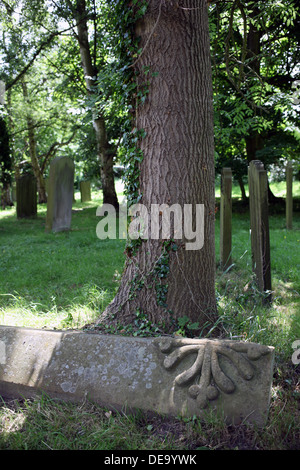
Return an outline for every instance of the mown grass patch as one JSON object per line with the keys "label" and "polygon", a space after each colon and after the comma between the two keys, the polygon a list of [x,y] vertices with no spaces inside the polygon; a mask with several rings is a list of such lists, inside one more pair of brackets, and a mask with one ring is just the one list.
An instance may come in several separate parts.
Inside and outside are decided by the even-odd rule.
{"label": "mown grass patch", "polygon": [[[59,402],[44,396],[31,400],[2,401],[0,408],[0,449],[134,450],[271,449],[299,449],[300,435],[299,409],[300,403],[299,365],[292,363],[293,341],[300,339],[300,212],[294,212],[293,229],[288,231],[285,227],[284,211],[270,214],[271,265],[272,271],[272,305],[264,305],[264,296],[258,291],[252,272],[249,214],[247,207],[240,211],[234,211],[233,220],[232,255],[233,264],[225,274],[216,265],[216,289],[219,312],[218,324],[210,327],[224,337],[241,339],[274,346],[276,352],[271,404],[268,422],[261,430],[252,425],[227,426],[221,416],[209,415],[205,423],[196,418],[186,419],[139,413],[133,415],[109,410],[88,402],[77,404]],[[77,200],[73,208],[72,229],[69,233],[46,234],[44,228],[46,211],[45,206],[39,206],[37,219],[17,221],[14,208],[0,212],[0,324],[41,328],[80,328],[96,319],[115,294],[122,271],[124,260],[124,240],[99,240],[96,235],[96,208],[101,202],[101,193],[94,193],[92,202],[82,204]],[[151,328],[144,317],[139,316],[134,333],[151,334]],[[216,264],[219,259],[219,219],[216,215]]]}

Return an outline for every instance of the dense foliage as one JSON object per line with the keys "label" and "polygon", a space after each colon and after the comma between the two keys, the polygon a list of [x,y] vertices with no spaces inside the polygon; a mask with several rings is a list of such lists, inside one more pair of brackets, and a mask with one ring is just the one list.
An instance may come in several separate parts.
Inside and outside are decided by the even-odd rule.
{"label": "dense foliage", "polygon": [[299,108],[295,93],[300,76],[299,65],[300,54],[299,43],[299,3],[294,1],[245,1],[217,2],[211,7],[210,16],[211,40],[214,87],[216,165],[218,170],[224,166],[232,167],[235,177],[240,180],[246,174],[249,161],[256,158],[262,160],[268,170],[272,170],[271,176],[276,177],[280,172],[283,177],[283,169],[287,160],[292,160],[299,165],[299,129],[296,124]]}
{"label": "dense foliage", "polygon": [[[0,0],[0,19],[2,34],[0,42],[0,78],[6,85],[6,104],[0,107],[6,118],[10,139],[10,165],[17,175],[21,162],[32,162],[30,151],[30,140],[33,134],[41,175],[46,176],[51,158],[58,153],[71,156],[76,160],[76,178],[94,178],[101,187],[99,162],[96,155],[96,141],[92,126],[95,110],[105,121],[109,150],[114,162],[126,167],[126,188],[128,196],[133,200],[137,197],[138,181],[138,164],[143,157],[137,147],[144,131],[137,132],[132,123],[132,117],[139,102],[143,102],[147,95],[147,76],[153,72],[145,68],[144,87],[137,88],[132,65],[141,52],[138,41],[133,34],[133,27],[137,19],[145,14],[147,7],[146,0],[133,0],[130,4],[123,0],[112,2],[105,0],[70,0],[63,2],[50,0],[45,3],[32,0]],[[210,3],[211,51],[214,89],[216,168],[218,172],[223,166],[230,166],[242,187],[249,161],[254,158],[262,159],[273,179],[282,179],[284,166],[289,159],[299,166],[300,133],[297,122],[300,70],[299,29],[299,5],[296,0],[274,1],[232,0],[227,2],[217,1]],[[84,19],[88,26],[90,55],[95,73],[93,80],[93,93],[88,93],[79,50],[77,32],[79,7],[84,9]],[[27,98],[24,94],[24,82],[27,88]]]}

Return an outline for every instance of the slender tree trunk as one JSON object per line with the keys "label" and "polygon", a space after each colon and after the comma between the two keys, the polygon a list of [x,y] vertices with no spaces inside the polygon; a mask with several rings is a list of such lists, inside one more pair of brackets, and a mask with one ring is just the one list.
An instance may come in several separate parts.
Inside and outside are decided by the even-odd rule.
{"label": "slender tree trunk", "polygon": [[1,205],[2,209],[5,209],[5,207],[14,205],[11,196],[11,187],[9,183],[5,182],[2,183],[1,200]]}
{"label": "slender tree trunk", "polygon": [[12,176],[11,178],[12,168],[12,164],[10,152],[9,134],[8,133],[6,124],[4,119],[0,117],[0,183],[2,187],[1,194],[1,199],[0,201],[2,209],[4,209],[8,206],[14,206],[11,198],[11,184]]}
{"label": "slender tree trunk", "polygon": [[[261,60],[260,62],[261,44],[261,40],[263,33],[262,29],[258,29],[252,21],[249,26],[249,31],[247,37],[247,59],[250,60],[250,65],[253,70],[254,74],[253,75],[259,76],[260,74]],[[247,159],[249,163],[253,160],[257,159],[256,154],[257,151],[263,148],[263,136],[255,129],[246,139],[246,145]],[[272,192],[268,183],[268,198],[269,202],[274,202],[277,198]],[[254,7],[252,12],[250,14],[250,18],[255,19],[259,16],[260,13],[259,8]]]}
{"label": "slender tree trunk", "polygon": [[179,204],[183,211],[186,204],[204,204],[204,247],[196,250],[186,250],[184,238],[174,243],[151,239],[143,240],[136,250],[128,253],[125,268],[118,293],[101,318],[111,313],[124,322],[132,322],[138,309],[146,313],[151,321],[157,323],[163,321],[170,325],[179,318],[187,315],[191,320],[203,326],[207,321],[214,321],[216,313],[215,290],[215,256],[214,233],[215,208],[214,185],[214,152],[213,129],[212,91],[207,2],[203,0],[197,2],[186,0],[181,9],[177,3],[158,0],[150,0],[146,16],[136,24],[136,35],[141,37],[140,47],[144,50],[135,65],[140,78],[140,90],[145,79],[144,71],[149,65],[155,76],[151,75],[147,100],[138,107],[135,124],[137,129],[145,129],[146,135],[139,144],[144,156],[140,166],[140,201],[150,214],[152,204]]}
{"label": "slender tree trunk", "polygon": [[[113,205],[118,211],[119,205],[115,188],[113,172],[113,156],[109,151],[109,144],[107,140],[106,126],[104,117],[94,108],[93,115],[93,125],[95,132],[98,158],[100,166],[100,170],[103,194],[103,203]],[[75,14],[75,18],[77,22],[77,35],[79,44],[81,60],[85,78],[87,90],[90,95],[94,94],[94,89],[97,72],[93,64],[90,49],[88,37],[88,30],[86,18],[87,14],[85,0],[77,0]]]}
{"label": "slender tree trunk", "polygon": [[242,201],[247,202],[248,200],[245,189],[244,183],[242,178],[240,178],[242,177],[238,178],[238,182],[240,187],[242,199]]}
{"label": "slender tree trunk", "polygon": [[[29,143],[29,152],[32,166],[34,174],[36,178],[37,182],[38,197],[39,203],[46,203],[47,201],[46,189],[45,182],[41,168],[38,160],[36,148],[36,140],[34,128],[34,121],[31,116],[29,108],[27,114],[28,137]],[[26,82],[22,79],[22,86],[23,94],[25,102],[29,104],[29,98],[27,86]]]}

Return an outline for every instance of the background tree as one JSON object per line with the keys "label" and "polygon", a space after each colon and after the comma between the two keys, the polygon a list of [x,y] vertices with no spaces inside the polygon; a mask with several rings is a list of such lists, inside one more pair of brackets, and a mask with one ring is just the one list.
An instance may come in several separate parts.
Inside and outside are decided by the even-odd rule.
{"label": "background tree", "polygon": [[[96,83],[97,76],[101,68],[104,64],[103,52],[105,47],[98,42],[103,39],[99,34],[101,27],[95,1],[89,4],[84,0],[69,0],[64,4],[59,4],[55,2],[56,8],[56,12],[58,16],[73,24],[73,32],[74,36],[78,42],[82,69],[83,69],[86,86],[86,92],[89,99],[88,102],[91,109],[93,126],[95,133],[97,154],[100,166],[101,181],[103,194],[103,202],[114,206],[118,211],[119,205],[115,189],[113,169],[114,157],[114,152],[108,139],[107,128],[105,114],[97,102]],[[92,40],[89,39],[89,23],[92,24]]]}
{"label": "background tree", "polygon": [[39,57],[28,73],[21,78],[19,82],[10,90],[10,100],[9,110],[11,134],[13,140],[15,172],[18,172],[18,166],[25,160],[30,160],[33,172],[37,180],[39,203],[47,202],[45,183],[45,178],[50,161],[58,151],[71,157],[75,153],[70,146],[74,139],[78,124],[78,117],[69,112],[73,103],[66,94],[61,94],[59,88],[64,77],[53,70],[43,58]]}
{"label": "background tree", "polygon": [[12,161],[10,152],[9,139],[9,135],[6,122],[2,112],[0,112],[0,180],[2,188],[1,189],[1,206],[4,210],[6,206],[12,206],[13,204],[10,191],[11,187],[12,175]]}
{"label": "background tree", "polygon": [[[41,5],[33,0],[12,0],[7,2],[1,2],[2,9],[0,12],[5,32],[2,43],[3,59],[2,76],[8,84],[6,89],[10,90],[23,82],[23,94],[26,93],[25,87],[27,87],[26,101],[31,103],[30,109],[32,110],[34,105],[32,98],[28,92],[28,76],[29,72],[37,61],[41,64],[41,56],[48,59],[48,66],[52,61],[51,70],[55,68],[61,76],[62,70],[67,71],[65,82],[66,88],[61,93],[59,101],[64,101],[64,94],[68,94],[73,102],[72,108],[78,111],[78,89],[86,94],[88,88],[84,82],[85,77],[95,87],[94,77],[77,72],[81,69],[78,43],[82,51],[86,45],[90,46],[87,39],[84,43],[84,35],[88,33],[88,24],[91,19],[94,26],[94,33],[92,41],[93,47],[91,58],[94,69],[99,66],[99,56],[106,53],[100,48],[101,54],[97,53],[98,49],[97,45],[100,16],[96,10],[95,1],[91,8],[94,16],[90,16],[90,9],[86,8],[85,2],[70,2],[62,7],[56,2],[51,5]],[[88,108],[93,111],[94,121],[96,128],[95,150],[100,159],[100,176],[102,180],[102,188],[105,201],[113,204],[118,208],[118,203],[114,187],[113,168],[114,157],[116,153],[107,136],[105,119],[101,110],[95,103],[92,87],[90,89],[90,96],[88,101],[83,104],[82,99],[80,108]],[[35,145],[30,145],[29,147],[35,173],[39,175],[45,169],[43,162],[39,162],[40,170],[38,166],[34,151]],[[35,130],[39,127],[35,121],[26,126],[30,129],[29,142],[38,141],[38,136],[34,136]],[[46,160],[62,144],[52,142],[48,150],[43,151]],[[57,49],[64,52],[67,61],[62,68],[62,62],[57,55]],[[39,185],[40,201],[45,201],[45,195],[42,179]],[[38,71],[36,75],[40,77],[42,84],[45,79],[43,72]],[[77,41],[77,52],[74,56],[74,37]],[[27,123],[33,118],[26,113]],[[70,32],[75,32],[75,36],[70,36]],[[80,16],[80,23],[75,22]],[[77,40],[82,35],[80,44]],[[81,116],[79,110],[77,117]],[[56,92],[56,100],[59,95]],[[102,58],[102,63],[106,61]],[[69,139],[63,141],[69,142]]]}
{"label": "background tree", "polygon": [[213,74],[214,78],[215,128],[217,159],[217,168],[227,165],[231,166],[243,192],[243,174],[246,175],[249,162],[256,158],[261,159],[269,170],[275,163],[282,163],[288,155],[287,147],[281,143],[288,142],[288,149],[292,144],[296,150],[299,144],[294,132],[296,112],[292,97],[292,85],[299,77],[299,6],[295,1],[284,2],[267,2],[244,0],[235,0],[228,2],[217,2],[211,6],[210,15],[212,40]]}

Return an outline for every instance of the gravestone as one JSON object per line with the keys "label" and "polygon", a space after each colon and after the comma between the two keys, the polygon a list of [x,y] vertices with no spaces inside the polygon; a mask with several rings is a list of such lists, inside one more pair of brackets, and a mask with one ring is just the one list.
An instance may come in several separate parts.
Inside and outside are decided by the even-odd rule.
{"label": "gravestone", "polygon": [[81,181],[80,184],[81,202],[86,202],[91,201],[91,186],[90,181]]}
{"label": "gravestone", "polygon": [[248,170],[249,193],[250,215],[251,238],[252,260],[252,265],[258,287],[260,291],[267,294],[266,300],[271,300],[271,265],[270,250],[269,227],[268,202],[268,188],[267,173],[262,162],[255,160],[250,162]]}
{"label": "gravestone", "polygon": [[16,188],[16,183],[13,183],[11,187],[11,196],[12,202],[16,202],[17,201]]}
{"label": "gravestone", "polygon": [[286,228],[288,229],[292,229],[293,207],[293,188],[292,190],[293,184],[293,169],[292,162],[288,162],[286,168]]}
{"label": "gravestone", "polygon": [[269,407],[273,372],[274,348],[254,343],[231,340],[178,338],[166,337],[147,338],[112,335],[101,335],[96,332],[68,331],[52,331],[0,326],[0,395],[8,398],[33,397],[43,392],[51,397],[79,403],[87,399],[109,408],[128,411],[141,410],[160,413],[168,415],[189,417],[198,416],[204,420],[212,413],[224,418],[229,423],[239,424],[243,422],[249,422],[261,426],[265,425]]}
{"label": "gravestone", "polygon": [[33,218],[37,216],[37,185],[36,178],[30,174],[26,174],[16,179],[16,187],[17,209],[17,218]]}
{"label": "gravestone", "polygon": [[221,175],[221,187],[220,210],[220,257],[221,267],[225,270],[231,266],[232,262],[232,258],[231,254],[232,250],[232,172],[230,168],[223,168]]}
{"label": "gravestone", "polygon": [[46,231],[58,232],[70,229],[71,225],[73,194],[74,172],[74,163],[69,157],[57,157],[51,161],[50,167],[48,187],[47,213],[46,222]]}

